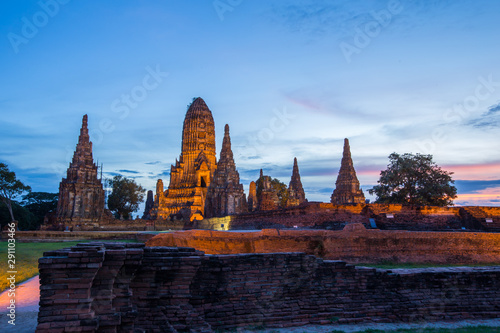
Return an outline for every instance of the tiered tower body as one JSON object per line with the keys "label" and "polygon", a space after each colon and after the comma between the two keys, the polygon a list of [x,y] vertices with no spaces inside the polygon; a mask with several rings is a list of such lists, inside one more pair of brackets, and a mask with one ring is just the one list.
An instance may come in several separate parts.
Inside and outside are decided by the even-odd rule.
{"label": "tiered tower body", "polygon": [[88,130],[88,117],[84,114],[79,139],[72,160],[67,171],[67,177],[62,179],[59,188],[59,197],[56,214],[56,223],[61,223],[65,225],[73,225],[98,224],[103,216],[104,210],[105,197],[102,183],[98,176],[98,166],[93,162],[92,147],[92,143],[90,142]]}
{"label": "tiered tower body", "polygon": [[163,180],[158,180],[155,203],[152,213],[152,218],[168,218],[172,214],[182,213],[183,217],[188,215],[190,220],[203,220],[206,194],[212,180],[216,167],[215,128],[213,117],[211,112],[202,98],[196,98],[188,109],[184,121],[182,139],[182,149],[180,157],[171,168],[169,188],[163,193]]}
{"label": "tiered tower body", "polygon": [[294,161],[293,170],[291,180],[288,188],[289,196],[287,206],[296,206],[301,204],[307,201],[305,197],[305,193],[301,181],[297,162],[297,158],[295,156]]}
{"label": "tiered tower body", "polygon": [[358,204],[365,203],[365,197],[362,190],[360,188],[360,184],[357,178],[353,163],[351,156],[350,147],[347,137],[344,141],[344,146],[343,155],[339,172],[336,183],[336,187],[331,197],[331,202],[335,204]]}
{"label": "tiered tower body", "polygon": [[229,127],[226,123],[221,153],[212,181],[208,189],[205,204],[205,217],[219,217],[247,212],[248,211],[246,199],[243,186],[240,182],[239,174],[236,168],[231,148],[231,144],[229,132]]}
{"label": "tiered tower body", "polygon": [[154,206],[154,200],[153,191],[151,190],[150,189],[147,193],[147,199],[145,205],[144,213],[143,214],[142,219],[150,219],[151,217],[150,213]]}

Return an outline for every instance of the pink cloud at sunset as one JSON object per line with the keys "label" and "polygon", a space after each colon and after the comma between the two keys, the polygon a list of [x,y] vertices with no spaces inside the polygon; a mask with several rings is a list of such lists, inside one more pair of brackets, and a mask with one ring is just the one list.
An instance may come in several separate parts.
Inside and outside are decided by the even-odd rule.
{"label": "pink cloud at sunset", "polygon": [[453,179],[470,180],[479,180],[500,179],[500,162],[494,162],[490,163],[469,165],[461,164],[463,165],[449,165],[443,166],[443,169],[447,171],[454,172]]}
{"label": "pink cloud at sunset", "polygon": [[456,205],[478,205],[485,206],[483,205],[492,206],[498,206],[500,203],[500,186],[495,188],[488,188],[470,193],[458,194],[458,197],[454,201]]}

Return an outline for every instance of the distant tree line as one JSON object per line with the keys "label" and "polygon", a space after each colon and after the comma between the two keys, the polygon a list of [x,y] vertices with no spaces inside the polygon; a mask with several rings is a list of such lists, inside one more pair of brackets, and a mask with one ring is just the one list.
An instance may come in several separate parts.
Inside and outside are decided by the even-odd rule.
{"label": "distant tree line", "polygon": [[0,223],[2,228],[11,221],[18,220],[18,227],[22,230],[35,230],[43,223],[45,215],[49,212],[55,210],[57,206],[58,193],[36,192],[32,192],[30,187],[18,180],[14,172],[9,170],[8,166],[4,163],[0,163]]}

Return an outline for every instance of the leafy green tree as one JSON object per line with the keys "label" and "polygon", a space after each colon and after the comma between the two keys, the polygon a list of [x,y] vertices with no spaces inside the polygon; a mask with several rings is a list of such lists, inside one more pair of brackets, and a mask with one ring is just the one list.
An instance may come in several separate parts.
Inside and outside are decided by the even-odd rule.
{"label": "leafy green tree", "polygon": [[451,176],[454,173],[443,170],[432,161],[432,155],[414,154],[407,153],[400,155],[396,153],[392,153],[389,157],[390,162],[386,170],[381,171],[380,178],[377,185],[370,189],[368,193],[377,195],[376,203],[392,203],[414,205],[423,205],[444,206],[453,205],[453,199],[457,197],[457,191],[456,187],[452,185],[454,181]]}
{"label": "leafy green tree", "polygon": [[18,196],[25,192],[30,192],[31,188],[28,186],[23,184],[20,180],[16,179],[15,173],[9,170],[7,165],[3,163],[0,163],[0,198],[7,207],[10,214],[11,221],[15,221],[12,205],[12,201]]}
{"label": "leafy green tree", "polygon": [[139,204],[144,200],[144,194],[146,190],[139,185],[132,179],[128,179],[120,175],[116,175],[110,180],[108,180],[108,185],[112,188],[112,192],[108,197],[108,208],[119,218],[129,219],[131,217],[131,213],[137,211],[139,208]]}
{"label": "leafy green tree", "polygon": [[[36,230],[38,226],[36,216],[27,209],[19,204],[18,202],[12,200],[12,207],[13,213],[15,217],[18,222],[18,228],[21,230]],[[0,202],[0,224],[2,228],[11,221],[11,216],[9,211],[6,205],[2,202]]]}
{"label": "leafy green tree", "polygon": [[57,207],[58,197],[58,193],[38,192],[31,192],[23,196],[23,201],[20,203],[27,209],[36,217],[37,221],[37,227],[42,224],[47,213],[51,211],[55,211]]}
{"label": "leafy green tree", "polygon": [[[271,186],[275,191],[278,197],[280,202],[279,205],[280,208],[284,208],[287,206],[287,202],[289,198],[289,192],[288,192],[286,184],[282,183],[279,179],[275,178],[271,180]],[[263,188],[263,178],[261,177],[257,180],[256,185],[256,192],[258,198],[262,192]]]}

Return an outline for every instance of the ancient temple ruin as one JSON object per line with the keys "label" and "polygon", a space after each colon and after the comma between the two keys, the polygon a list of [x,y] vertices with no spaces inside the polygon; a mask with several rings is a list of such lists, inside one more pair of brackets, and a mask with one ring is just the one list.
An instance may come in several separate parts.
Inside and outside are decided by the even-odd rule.
{"label": "ancient temple ruin", "polygon": [[206,195],[217,167],[216,160],[215,135],[215,126],[211,112],[203,99],[198,97],[192,102],[187,111],[184,121],[182,139],[182,148],[180,157],[171,168],[169,188],[163,192],[163,181],[158,179],[155,201],[151,214],[152,218],[168,218],[173,214],[179,214],[191,220],[203,220]]}
{"label": "ancient temple ruin", "polygon": [[92,147],[92,142],[90,142],[88,127],[88,117],[84,114],[78,142],[72,160],[67,171],[67,176],[60,181],[59,192],[59,197],[56,214],[55,222],[62,225],[69,226],[98,224],[104,214],[105,197],[102,182],[98,177],[98,166],[93,162]]}
{"label": "ancient temple ruin", "polygon": [[243,186],[240,182],[239,174],[236,168],[231,148],[231,144],[229,132],[229,127],[226,123],[221,153],[213,178],[208,188],[205,203],[205,212],[204,217],[220,217],[242,213],[248,211],[246,199]]}
{"label": "ancient temple ruin", "polygon": [[256,183],[255,181],[251,181],[249,185],[249,190],[248,199],[247,204],[248,202],[248,209],[251,213],[251,211],[256,211],[258,208],[258,201],[256,187]]}
{"label": "ancient temple ruin", "polygon": [[291,207],[293,206],[297,206],[307,201],[305,197],[305,193],[301,181],[297,162],[297,158],[295,156],[291,180],[289,184],[288,191],[288,197],[287,206]]}
{"label": "ancient temple ruin", "polygon": [[153,191],[151,190],[150,189],[147,193],[147,197],[145,205],[144,213],[143,214],[142,219],[151,219],[151,210],[153,209],[154,205],[154,200]]}
{"label": "ancient temple ruin", "polygon": [[365,197],[358,181],[351,156],[350,148],[348,139],[345,137],[344,144],[343,156],[341,161],[341,165],[337,179],[335,188],[331,197],[331,203],[336,204],[361,204],[365,203]]}
{"label": "ancient temple ruin", "polygon": [[260,176],[257,182],[257,191],[258,206],[257,210],[262,211],[275,210],[280,208],[280,199],[277,192],[276,188],[273,187],[273,181],[272,177],[263,174],[263,170],[261,168],[260,172]]}

